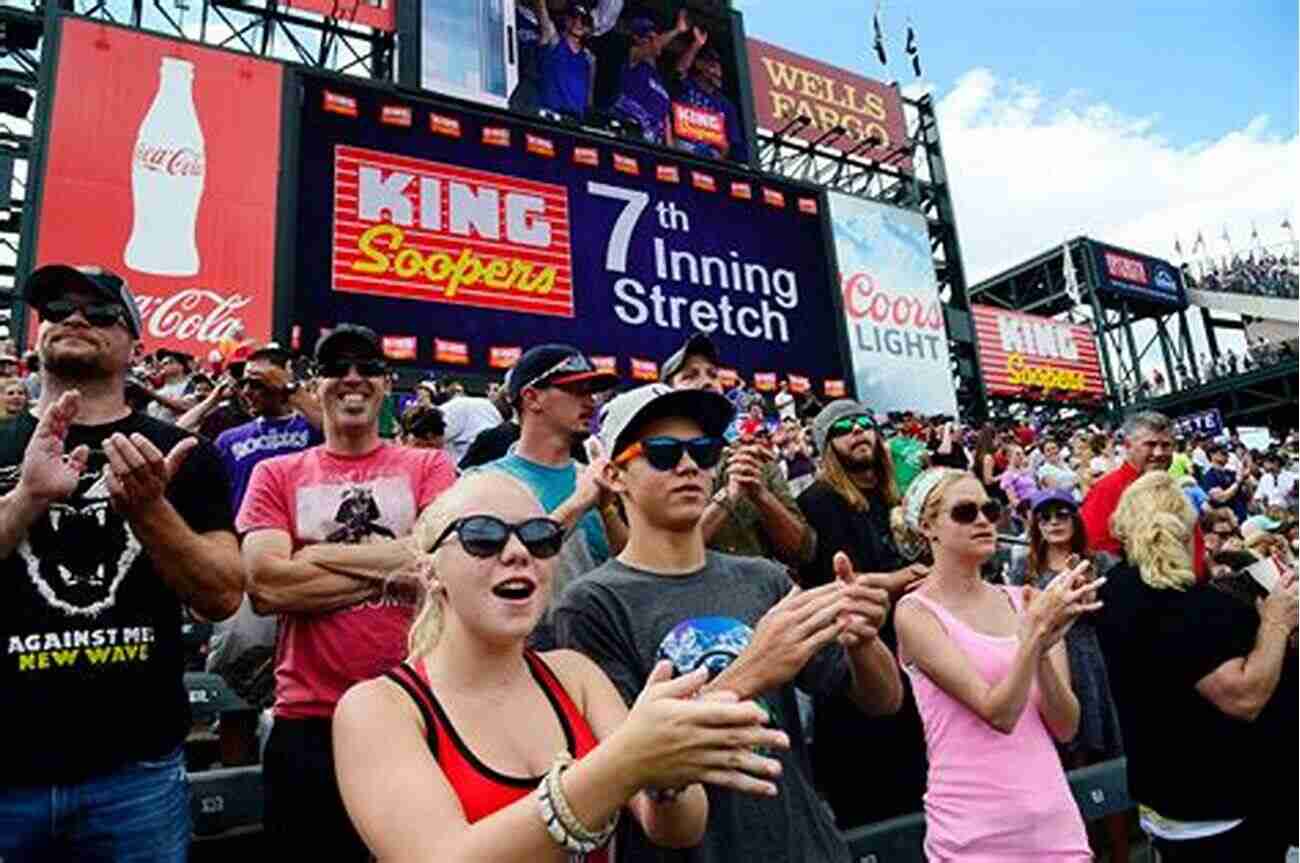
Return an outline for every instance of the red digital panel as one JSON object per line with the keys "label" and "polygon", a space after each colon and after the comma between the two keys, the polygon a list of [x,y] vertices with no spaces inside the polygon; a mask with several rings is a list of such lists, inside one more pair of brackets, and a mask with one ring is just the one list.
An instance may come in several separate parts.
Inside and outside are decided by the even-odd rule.
{"label": "red digital panel", "polygon": [[1094,398],[1104,396],[1104,385],[1095,341],[1090,327],[988,306],[972,305],[971,312],[975,326],[980,363],[987,391],[991,395],[1026,395],[1029,390],[1050,391],[1057,394],[1077,394]]}
{"label": "red digital panel", "polygon": [[341,145],[335,151],[333,290],[567,317],[574,317],[567,194],[564,187],[467,168]]}
{"label": "red digital panel", "polygon": [[[275,224],[279,167],[282,67],[275,63],[68,17],[63,21],[40,206],[36,263],[99,264],[125,277],[139,304],[143,320],[142,339],[149,350],[166,347],[205,357],[223,341],[270,339],[275,261]],[[86,81],[112,81],[109,87],[88,87]]]}

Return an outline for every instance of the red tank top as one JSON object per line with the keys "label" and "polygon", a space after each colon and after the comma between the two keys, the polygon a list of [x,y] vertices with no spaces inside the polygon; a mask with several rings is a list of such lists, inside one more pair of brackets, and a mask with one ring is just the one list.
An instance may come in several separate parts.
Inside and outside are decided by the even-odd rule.
{"label": "red tank top", "polygon": [[[427,741],[432,754],[460,801],[468,822],[473,823],[523,798],[538,786],[544,777],[513,777],[497,772],[478,759],[458,734],[431,688],[421,665],[404,662],[385,675],[405,690],[421,711],[427,731]],[[525,651],[525,658],[530,671],[550,703],[563,729],[568,752],[577,760],[597,746],[597,740],[586,720],[560,682],[544,661],[532,651]],[[581,859],[594,863],[609,863],[608,846]]]}

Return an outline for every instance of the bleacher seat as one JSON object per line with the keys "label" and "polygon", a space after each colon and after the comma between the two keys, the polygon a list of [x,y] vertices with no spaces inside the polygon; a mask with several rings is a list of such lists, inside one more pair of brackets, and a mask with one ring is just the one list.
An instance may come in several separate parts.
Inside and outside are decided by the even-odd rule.
{"label": "bleacher seat", "polygon": [[237,830],[260,828],[262,820],[263,804],[262,769],[260,765],[242,767],[221,768],[189,774],[193,830],[195,837],[211,837]]}
{"label": "bleacher seat", "polygon": [[222,677],[216,674],[201,672],[186,672],[184,676],[184,683],[195,722],[210,722],[221,714],[253,710],[253,707],[233,691]]}
{"label": "bleacher seat", "polygon": [[1107,815],[1132,809],[1136,805],[1130,800],[1127,790],[1126,759],[1119,758],[1068,772],[1070,786],[1085,821],[1094,821]]}

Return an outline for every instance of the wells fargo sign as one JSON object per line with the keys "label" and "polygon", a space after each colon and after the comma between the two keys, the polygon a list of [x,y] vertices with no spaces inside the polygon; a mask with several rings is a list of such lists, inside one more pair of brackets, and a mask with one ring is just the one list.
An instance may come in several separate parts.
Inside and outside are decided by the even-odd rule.
{"label": "wells fargo sign", "polygon": [[1091,398],[1104,396],[1104,390],[1095,341],[1089,327],[1006,310],[989,306],[973,305],[971,311],[976,331],[979,357],[987,391],[991,395],[1029,395],[1031,390],[1077,395]]}
{"label": "wells fargo sign", "polygon": [[335,150],[334,239],[333,277],[335,290],[438,301],[495,309],[574,317],[567,194],[563,187],[342,145]]}
{"label": "wells fargo sign", "polygon": [[753,38],[746,40],[757,127],[779,131],[801,114],[811,122],[796,135],[810,142],[837,125],[845,129],[844,137],[829,143],[840,149],[849,149],[845,139],[855,145],[873,137],[880,143],[861,152],[862,156],[911,171],[911,157],[900,149],[905,140],[905,124],[900,95],[893,87],[785,50]]}

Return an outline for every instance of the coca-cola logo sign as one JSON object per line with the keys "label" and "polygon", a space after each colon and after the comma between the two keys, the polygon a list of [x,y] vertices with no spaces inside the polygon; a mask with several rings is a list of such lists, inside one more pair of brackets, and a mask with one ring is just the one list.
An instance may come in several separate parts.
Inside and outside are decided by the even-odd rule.
{"label": "coca-cola logo sign", "polygon": [[193,177],[202,177],[204,173],[204,154],[188,147],[171,148],[154,146],[142,143],[137,147],[135,156],[137,164],[146,169],[174,176]]}
{"label": "coca-cola logo sign", "polygon": [[143,337],[157,339],[190,339],[215,345],[225,338],[233,338],[242,330],[246,330],[245,322],[233,313],[249,304],[253,298],[239,294],[227,295],[199,288],[188,288],[166,297],[136,296],[143,323]]}

